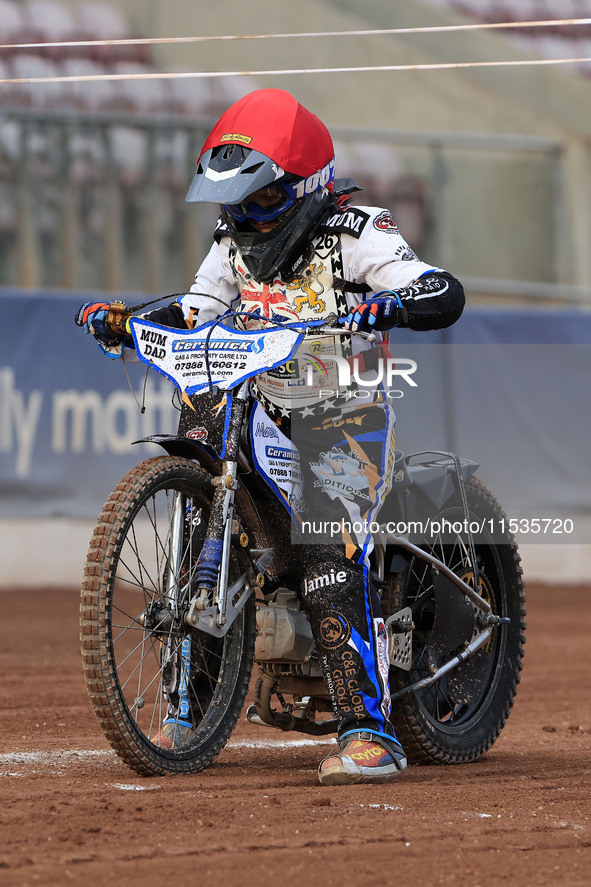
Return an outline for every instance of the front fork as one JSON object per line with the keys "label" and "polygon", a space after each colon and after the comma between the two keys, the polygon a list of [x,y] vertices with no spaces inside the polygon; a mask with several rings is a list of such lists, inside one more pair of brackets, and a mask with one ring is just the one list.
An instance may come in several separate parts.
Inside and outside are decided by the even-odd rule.
{"label": "front fork", "polygon": [[184,530],[186,507],[186,496],[178,491],[174,497],[171,519],[167,576],[164,596],[167,608],[173,615],[178,620],[179,594],[179,585],[181,580],[184,542]]}
{"label": "front fork", "polygon": [[[244,385],[232,401],[226,448],[226,458],[223,464],[221,476],[214,480],[216,487],[212,501],[207,529],[194,576],[191,569],[184,574],[183,563],[186,556],[186,523],[189,516],[186,495],[180,491],[175,494],[172,507],[168,548],[168,567],[164,594],[167,619],[176,622],[181,618],[180,603],[184,598],[183,585],[188,580],[195,590],[183,620],[189,629],[198,628],[216,636],[222,636],[250,593],[248,587],[234,607],[228,591],[234,497],[237,486],[237,469],[239,440],[246,407]],[[171,702],[178,692],[178,711],[182,719],[189,716],[183,713],[188,707],[188,688],[191,653],[191,634],[186,633],[179,650],[170,638],[163,649],[165,697]],[[238,588],[229,590],[232,597],[242,589]],[[189,534],[194,529],[190,523]]]}
{"label": "front fork", "polygon": [[213,605],[219,609],[218,623],[221,627],[226,620],[225,615],[231,546],[231,533],[233,513],[234,495],[236,487],[236,462],[224,461],[221,477],[217,479],[217,485],[212,502],[207,532],[196,569],[196,573],[193,582],[197,589],[191,601],[189,625],[195,625],[195,615]]}
{"label": "front fork", "polygon": [[[228,622],[245,601],[250,590],[244,593],[235,608],[230,598],[240,589],[228,589],[230,565],[232,527],[235,492],[237,488],[237,475],[240,435],[245,415],[248,384],[244,383],[232,398],[225,448],[225,456],[220,477],[214,480],[216,487],[212,501],[207,530],[193,580],[195,591],[185,618],[186,624],[192,628],[197,627],[212,634],[221,635],[227,631]],[[179,530],[182,534],[182,523]]]}

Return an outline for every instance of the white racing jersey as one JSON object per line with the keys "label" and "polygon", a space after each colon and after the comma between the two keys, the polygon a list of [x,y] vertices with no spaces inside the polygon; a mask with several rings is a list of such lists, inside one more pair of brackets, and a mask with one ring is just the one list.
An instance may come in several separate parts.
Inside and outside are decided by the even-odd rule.
{"label": "white racing jersey", "polygon": [[[220,316],[230,309],[240,313],[235,320],[236,326],[255,330],[267,321],[318,320],[333,314],[343,317],[368,295],[364,292],[347,291],[346,283],[365,285],[371,293],[404,289],[423,275],[443,270],[420,261],[401,235],[388,210],[375,207],[360,207],[348,205],[328,216],[312,242],[314,253],[307,267],[295,281],[285,282],[278,276],[270,283],[260,283],[253,278],[232,241],[220,228],[215,242],[198,271],[190,292],[179,300],[187,325],[191,328]],[[286,407],[297,408],[318,400],[317,391],[311,390],[309,364],[321,366],[322,372],[318,384],[331,388],[335,385],[336,367],[330,356],[347,357],[351,355],[348,336],[344,341],[328,336],[319,336],[305,342],[304,350],[311,361],[296,359],[256,378],[256,396],[272,414],[286,413]],[[358,338],[352,347],[357,350],[364,347]],[[243,311],[250,316],[239,316]]]}

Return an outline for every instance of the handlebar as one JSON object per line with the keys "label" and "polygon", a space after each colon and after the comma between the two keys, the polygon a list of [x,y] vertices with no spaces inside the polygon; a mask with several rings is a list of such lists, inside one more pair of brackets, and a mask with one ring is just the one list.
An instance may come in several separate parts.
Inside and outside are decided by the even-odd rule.
{"label": "handlebar", "polygon": [[106,325],[114,334],[123,335],[129,335],[126,326],[127,322],[137,308],[131,308],[120,301],[114,301],[109,304],[109,309],[106,321]]}
{"label": "handlebar", "polygon": [[338,336],[348,336],[355,335],[365,339],[370,342],[374,341],[376,337],[374,333],[362,331],[353,331],[340,327],[338,324],[344,320],[344,318],[338,318],[336,314],[331,314],[326,318],[326,322],[324,326],[311,327],[306,333],[306,335],[316,335],[320,334]]}
{"label": "handlebar", "polygon": [[[305,332],[306,336],[319,335],[345,336],[355,335],[365,339],[370,342],[374,341],[376,337],[374,333],[359,331],[353,332],[338,325],[341,320],[335,313],[326,316],[324,324],[310,326]],[[128,319],[133,316],[135,312],[145,305],[131,307],[120,301],[114,301],[110,303],[106,322],[106,326],[116,335],[129,335],[126,326]],[[290,326],[288,321],[284,326]]]}

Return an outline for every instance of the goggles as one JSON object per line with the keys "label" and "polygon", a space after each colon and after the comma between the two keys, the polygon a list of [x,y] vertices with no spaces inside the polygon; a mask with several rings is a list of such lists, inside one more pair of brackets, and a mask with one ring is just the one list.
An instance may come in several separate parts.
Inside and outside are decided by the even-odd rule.
{"label": "goggles", "polygon": [[324,168],[305,179],[296,179],[292,181],[284,181],[267,185],[279,192],[278,199],[274,204],[264,207],[253,201],[249,201],[247,197],[242,203],[231,205],[225,204],[225,208],[236,221],[243,221],[250,219],[262,222],[270,221],[276,218],[294,205],[296,201],[328,185],[334,178],[334,157]]}
{"label": "goggles", "polygon": [[247,219],[251,219],[255,221],[264,222],[273,220],[290,208],[295,204],[296,200],[295,193],[289,193],[294,191],[293,186],[284,184],[268,186],[279,192],[279,196],[275,203],[268,206],[263,206],[253,201],[247,199],[239,204],[229,205],[225,205],[226,211],[237,221],[244,221]]}

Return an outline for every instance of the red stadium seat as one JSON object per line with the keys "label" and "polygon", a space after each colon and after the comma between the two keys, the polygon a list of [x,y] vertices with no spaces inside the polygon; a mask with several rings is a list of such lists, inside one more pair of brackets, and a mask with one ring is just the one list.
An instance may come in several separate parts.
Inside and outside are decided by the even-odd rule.
{"label": "red stadium seat", "polygon": [[[194,119],[198,119],[207,116],[213,116],[216,102],[212,81],[207,78],[181,78],[171,78],[163,81],[168,98],[168,108],[172,113],[184,115]],[[166,69],[172,73],[183,73],[189,69],[173,67]]]}
{"label": "red stadium seat", "polygon": [[122,127],[111,127],[109,133],[112,156],[122,187],[129,193],[135,191],[143,181],[146,172],[147,158],[147,137],[145,133],[138,129],[120,126]]}
{"label": "red stadium seat", "polygon": [[[93,2],[82,5],[77,12],[77,21],[80,32],[85,35],[83,39],[94,40],[100,40],[129,39],[135,37],[129,23],[122,12],[114,5],[98,2]],[[112,46],[105,45],[88,49],[91,57],[104,63],[112,63],[116,61],[127,60],[139,62],[145,62],[149,61],[151,54],[148,47],[144,45]]]}
{"label": "red stadium seat", "polygon": [[[24,16],[28,27],[31,42],[52,43],[77,40],[78,33],[73,15],[64,5],[56,0],[27,0],[23,7]],[[64,57],[70,51],[64,47],[48,47],[36,51],[50,58],[58,60]]]}
{"label": "red stadium seat", "polygon": [[[18,85],[28,97],[28,101],[22,102],[38,110],[53,110],[61,108],[74,106],[74,92],[71,84],[57,83],[33,83]],[[21,53],[15,56],[11,64],[12,76],[16,78],[39,78],[60,76],[62,72],[58,64],[32,52],[26,53]]]}
{"label": "red stadium seat", "polygon": [[[26,84],[2,84],[0,91],[0,107],[5,108],[11,107],[15,108],[30,107],[32,102],[31,91],[31,87]],[[0,79],[10,79],[16,76],[12,66],[7,62],[0,60]]]}
{"label": "red stadium seat", "polygon": [[0,0],[0,41],[2,44],[11,43],[24,43],[28,35],[27,25],[22,6],[18,5],[14,0]]}
{"label": "red stadium seat", "polygon": [[[119,81],[122,97],[132,111],[142,114],[170,111],[167,100],[167,92],[162,79],[126,79]],[[116,62],[111,67],[112,73],[123,74],[149,74],[155,71],[151,66],[128,62]]]}
{"label": "red stadium seat", "polygon": [[[72,82],[72,90],[74,94],[76,107],[92,112],[133,111],[127,103],[120,82],[109,80],[94,80],[90,81]],[[61,73],[65,76],[101,76],[111,72],[108,67],[96,61],[81,58],[77,59],[63,59],[61,66]]]}

